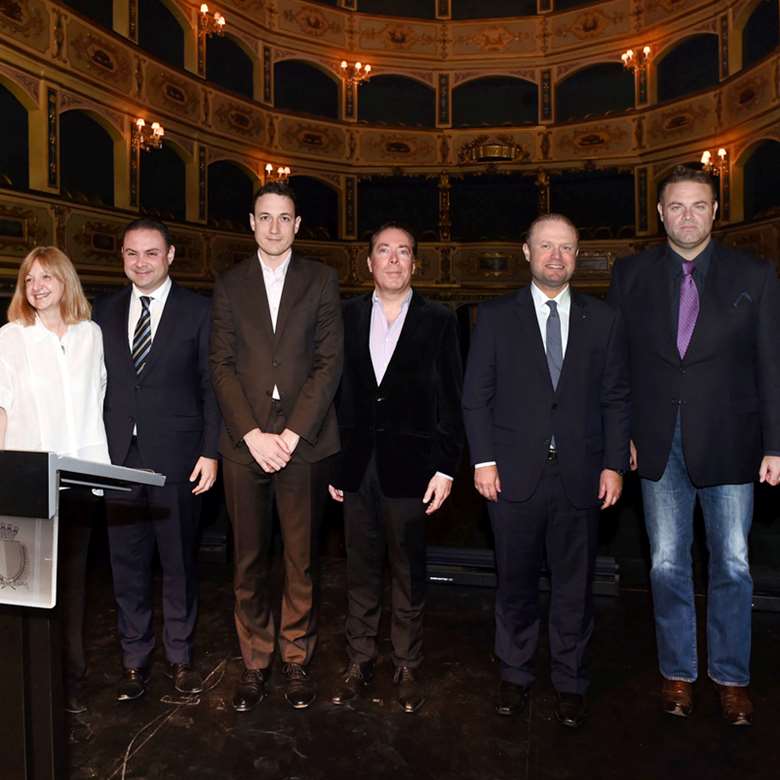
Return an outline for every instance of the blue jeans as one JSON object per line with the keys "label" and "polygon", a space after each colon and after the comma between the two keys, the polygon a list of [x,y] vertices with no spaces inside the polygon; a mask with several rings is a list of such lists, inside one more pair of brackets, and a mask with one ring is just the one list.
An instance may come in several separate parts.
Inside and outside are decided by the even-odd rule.
{"label": "blue jeans", "polygon": [[651,577],[660,671],[665,678],[693,682],[697,677],[696,619],[692,571],[693,513],[697,495],[702,507],[709,557],[709,578],[707,624],[708,674],[715,683],[748,686],[751,642],[752,581],[749,568],[747,542],[753,513],[753,483],[697,488],[691,483],[685,463],[679,417],[667,465],[660,481],[641,480],[646,525],[650,542],[652,562]]}

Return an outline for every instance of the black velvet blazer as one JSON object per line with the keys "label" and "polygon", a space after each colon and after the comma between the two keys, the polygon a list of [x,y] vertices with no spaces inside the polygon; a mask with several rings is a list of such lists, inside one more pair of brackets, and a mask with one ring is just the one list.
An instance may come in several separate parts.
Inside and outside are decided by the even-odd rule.
{"label": "black velvet blazer", "polygon": [[348,300],[344,303],[345,364],[337,405],[337,413],[342,440],[341,468],[336,487],[352,492],[359,488],[370,457],[374,453],[382,490],[387,497],[422,497],[432,476],[438,471],[454,477],[463,445],[463,429],[460,406],[462,385],[462,369],[455,316],[448,309],[414,292],[398,342],[381,384],[377,386],[369,348],[372,297],[371,293]]}

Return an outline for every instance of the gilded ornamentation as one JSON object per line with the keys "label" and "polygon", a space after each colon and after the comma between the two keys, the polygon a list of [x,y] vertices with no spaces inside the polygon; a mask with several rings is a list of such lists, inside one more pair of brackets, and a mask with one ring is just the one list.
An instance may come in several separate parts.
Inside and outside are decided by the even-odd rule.
{"label": "gilded ornamentation", "polygon": [[625,17],[618,13],[607,13],[599,9],[585,11],[578,15],[572,24],[559,26],[555,31],[556,36],[563,39],[573,36],[579,40],[587,40],[601,36],[607,28],[624,21]]}
{"label": "gilded ornamentation", "polygon": [[68,50],[71,63],[74,68],[107,81],[127,93],[131,91],[133,80],[133,70],[131,60],[126,49],[112,40],[96,35],[80,24],[74,24],[72,20],[68,27],[70,35]]}
{"label": "gilded ornamentation", "polygon": [[613,122],[597,125],[589,125],[577,128],[561,133],[556,139],[556,145],[560,151],[580,155],[584,154],[590,156],[607,151],[616,151],[627,146],[628,134],[628,127],[622,123]]}
{"label": "gilded ornamentation", "polygon": [[489,52],[499,52],[503,51],[513,42],[530,38],[530,35],[526,32],[512,32],[504,26],[497,26],[495,27],[483,28],[465,36],[460,36],[456,39],[458,43],[464,43],[476,46],[482,51]]}
{"label": "gilded ornamentation", "polygon": [[161,105],[166,109],[170,110],[194,120],[199,120],[202,115],[202,110],[200,104],[200,95],[192,83],[154,65],[149,62],[147,78],[147,97],[152,104]]}
{"label": "gilded ornamentation", "polygon": [[360,31],[360,39],[370,41],[380,40],[384,43],[386,48],[393,49],[400,51],[408,50],[419,44],[430,46],[436,43],[436,37],[426,32],[419,33],[411,25],[400,23],[384,24],[378,28],[366,28]]}
{"label": "gilded ornamentation", "polygon": [[644,125],[645,117],[640,115],[634,121],[634,144],[636,149],[640,149],[644,148]]}
{"label": "gilded ornamentation", "polygon": [[263,119],[260,113],[246,108],[238,104],[226,101],[215,102],[214,121],[215,126],[231,131],[245,138],[260,140],[263,134]]}
{"label": "gilded ornamentation", "polygon": [[295,22],[304,34],[317,38],[324,37],[328,32],[341,33],[341,28],[335,18],[330,19],[319,9],[304,6],[295,11],[288,9],[283,12],[284,19],[289,22]]}
{"label": "gilded ornamentation", "polygon": [[5,63],[0,63],[0,73],[4,74],[13,82],[24,90],[29,95],[36,106],[38,102],[40,79],[15,68]]}
{"label": "gilded ornamentation", "polygon": [[425,135],[417,135],[394,133],[370,134],[366,139],[363,157],[368,159],[394,161],[429,159],[435,157],[435,147],[433,139]]}
{"label": "gilded ornamentation", "polygon": [[339,129],[321,125],[315,125],[298,121],[282,120],[283,131],[280,135],[280,147],[310,153],[328,156],[340,156],[345,154],[345,133]]}
{"label": "gilded ornamentation", "polygon": [[49,13],[44,3],[39,0],[28,0],[21,2],[14,0],[0,0],[0,29],[14,37],[16,41],[43,51],[49,48]]}

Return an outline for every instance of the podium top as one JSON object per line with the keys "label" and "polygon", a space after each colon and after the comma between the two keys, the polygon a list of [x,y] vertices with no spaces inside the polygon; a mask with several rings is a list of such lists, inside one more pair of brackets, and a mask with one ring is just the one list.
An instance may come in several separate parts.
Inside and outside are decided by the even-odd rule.
{"label": "podium top", "polygon": [[0,452],[0,515],[27,517],[53,517],[57,510],[58,487],[70,485],[113,490],[129,490],[129,485],[138,484],[164,486],[166,476],[154,472],[83,460],[54,453],[6,450]]}

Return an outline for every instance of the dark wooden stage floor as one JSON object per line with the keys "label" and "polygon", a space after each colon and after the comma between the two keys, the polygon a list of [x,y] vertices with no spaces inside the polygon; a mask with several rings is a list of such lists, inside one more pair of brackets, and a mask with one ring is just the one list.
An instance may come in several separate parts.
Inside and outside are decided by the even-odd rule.
{"label": "dark wooden stage floor", "polygon": [[202,566],[201,616],[197,634],[198,664],[214,687],[196,700],[172,695],[159,658],[150,688],[142,701],[120,705],[113,700],[120,667],[110,575],[99,561],[92,572],[87,633],[90,669],[86,689],[90,713],[70,719],[70,778],[194,779],[333,780],[357,778],[371,780],[566,780],[570,778],[622,780],[728,780],[732,778],[773,779],[780,777],[780,673],[780,613],[757,613],[754,617],[753,686],[757,722],[751,730],[730,729],[720,721],[716,695],[706,678],[697,683],[698,709],[688,722],[659,715],[658,683],[649,596],[643,589],[622,590],[619,598],[598,599],[590,721],[578,732],[564,731],[553,718],[553,693],[546,675],[546,647],[540,654],[540,678],[533,691],[528,715],[518,719],[499,718],[492,708],[497,673],[492,659],[492,590],[436,585],[430,590],[426,628],[426,675],[429,701],[416,716],[400,712],[393,697],[388,641],[384,641],[374,697],[344,708],[330,704],[328,693],[343,661],[344,560],[331,557],[324,562],[321,641],[314,665],[321,696],[309,711],[294,711],[283,702],[278,672],[272,679],[270,696],[252,713],[236,714],[229,703],[240,668],[232,625],[231,567],[212,564]]}

